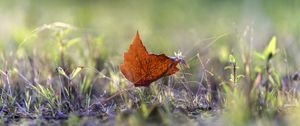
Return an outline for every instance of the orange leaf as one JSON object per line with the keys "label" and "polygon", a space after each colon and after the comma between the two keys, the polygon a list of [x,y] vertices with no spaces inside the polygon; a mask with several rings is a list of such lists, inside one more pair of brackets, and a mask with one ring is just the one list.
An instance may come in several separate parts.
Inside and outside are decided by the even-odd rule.
{"label": "orange leaf", "polygon": [[126,79],[133,83],[135,87],[142,86],[148,86],[153,82],[159,79],[164,76],[168,76],[173,74],[180,70],[176,67],[180,60],[176,58],[174,59],[168,57],[164,54],[157,55],[155,54],[149,54],[145,47],[144,46],[141,40],[138,32],[137,32],[134,37],[132,43],[129,48],[128,52],[124,52],[124,63],[120,65],[120,69]]}

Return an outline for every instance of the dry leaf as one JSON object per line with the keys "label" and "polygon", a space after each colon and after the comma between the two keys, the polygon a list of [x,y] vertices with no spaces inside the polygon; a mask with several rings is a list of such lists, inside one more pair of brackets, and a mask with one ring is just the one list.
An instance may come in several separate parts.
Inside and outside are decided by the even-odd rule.
{"label": "dry leaf", "polygon": [[144,46],[141,40],[138,32],[137,32],[133,39],[132,43],[129,48],[128,52],[124,52],[124,63],[120,65],[120,69],[123,74],[127,80],[131,81],[134,85],[135,87],[142,86],[149,86],[152,82],[157,80],[162,77],[171,75],[175,73],[180,70],[176,67],[180,60],[178,59],[172,59],[168,57],[164,54],[157,55],[155,54],[149,54],[145,47]]}

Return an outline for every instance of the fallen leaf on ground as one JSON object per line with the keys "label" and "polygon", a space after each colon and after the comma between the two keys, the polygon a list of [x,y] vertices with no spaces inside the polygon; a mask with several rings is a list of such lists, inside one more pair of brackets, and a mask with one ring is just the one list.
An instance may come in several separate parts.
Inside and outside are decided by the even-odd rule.
{"label": "fallen leaf on ground", "polygon": [[133,83],[135,87],[142,86],[148,86],[153,82],[159,79],[164,76],[168,76],[173,74],[180,70],[175,66],[182,60],[175,58],[170,58],[164,54],[157,55],[155,54],[149,54],[145,47],[144,46],[138,32],[137,32],[134,37],[131,45],[130,46],[128,51],[124,53],[124,63],[120,65],[120,69],[126,79]]}

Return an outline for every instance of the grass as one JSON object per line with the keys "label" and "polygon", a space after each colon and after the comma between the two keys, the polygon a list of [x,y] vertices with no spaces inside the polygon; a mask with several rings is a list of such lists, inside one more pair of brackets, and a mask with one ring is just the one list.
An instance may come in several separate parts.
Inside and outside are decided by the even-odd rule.
{"label": "grass", "polygon": [[[72,2],[51,2],[41,3],[31,0],[28,4],[18,1],[0,1],[4,19],[0,26],[4,29],[0,31],[0,124],[5,125],[108,125],[300,125],[298,119],[300,114],[299,97],[298,48],[298,29],[297,2],[266,1],[255,3],[248,1],[198,1],[182,2],[176,0],[172,2],[148,1],[140,5],[140,2],[82,2],[78,1]],[[145,45],[150,52],[159,53],[164,53],[171,56],[176,51],[183,54],[185,60],[191,67],[187,68],[180,64],[180,71],[172,76],[162,78],[152,83],[150,87],[140,87],[136,88],[121,74],[118,66],[123,60],[123,52],[127,49],[134,33],[138,28]],[[15,7],[16,2],[26,6]],[[255,12],[250,11],[246,8],[254,7]]]}
{"label": "grass", "polygon": [[[7,123],[16,124],[25,122],[29,124],[57,124],[79,125],[88,124],[95,125],[99,124],[116,125],[140,125],[144,124],[181,125],[181,124],[192,125],[202,124],[207,125],[272,125],[276,124],[283,125],[290,124],[295,115],[289,111],[298,111],[298,93],[297,88],[292,87],[299,77],[295,75],[288,75],[285,82],[284,77],[279,76],[272,62],[279,52],[276,46],[276,37],[273,37],[262,53],[256,52],[252,54],[259,59],[255,62],[261,62],[262,65],[251,64],[252,59],[242,59],[234,54],[229,55],[226,66],[221,70],[226,73],[223,79],[217,78],[217,73],[212,72],[208,67],[212,67],[216,64],[209,65],[211,61],[203,61],[199,54],[189,61],[192,65],[192,69],[196,69],[195,64],[199,64],[201,79],[198,81],[194,81],[187,68],[181,66],[181,72],[172,76],[163,78],[155,82],[149,87],[129,88],[132,84],[125,79],[120,73],[117,65],[106,63],[102,57],[95,57],[85,54],[91,51],[95,51],[92,45],[87,49],[77,45],[83,38],[76,36],[76,28],[64,23],[55,23],[47,25],[43,25],[32,32],[30,36],[21,42],[16,54],[17,59],[12,59],[6,55],[2,56],[1,82],[2,86],[1,97],[1,123]],[[50,54],[41,50],[24,58],[26,47],[22,45],[31,41],[38,41],[40,36],[54,42],[57,47],[56,52]],[[88,56],[81,61],[87,66],[74,66],[72,59],[74,52],[74,45],[81,56]],[[43,61],[46,59],[55,59],[56,65]],[[92,41],[84,40],[89,44],[94,44]],[[101,46],[102,41],[94,41]],[[101,65],[102,70],[98,71]]]}

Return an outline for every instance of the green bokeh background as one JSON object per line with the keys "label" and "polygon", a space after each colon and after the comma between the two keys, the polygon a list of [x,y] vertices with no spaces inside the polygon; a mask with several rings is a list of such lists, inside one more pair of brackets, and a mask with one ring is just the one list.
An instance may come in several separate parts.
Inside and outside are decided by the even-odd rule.
{"label": "green bokeh background", "polygon": [[[187,1],[181,0],[150,0],[146,1],[136,0],[113,0],[109,1],[99,0],[53,0],[49,1],[43,0],[0,0],[0,46],[1,52],[12,53],[16,51],[22,41],[31,34],[34,29],[44,25],[56,22],[62,22],[78,28],[80,32],[79,36],[90,35],[97,37],[101,36],[104,40],[103,47],[99,47],[99,50],[105,50],[111,62],[120,63],[123,51],[127,49],[134,33],[139,30],[145,45],[150,52],[159,53],[165,53],[173,57],[173,52],[181,50],[188,59],[199,53],[212,57],[217,57],[223,61],[225,61],[229,53],[233,51],[238,54],[246,50],[261,51],[273,35],[277,35],[279,42],[278,41],[279,49],[286,50],[288,59],[292,68],[297,68],[296,64],[300,62],[297,52],[299,45],[300,17],[300,2],[296,0],[191,0]],[[39,48],[38,45],[28,42],[28,48]],[[46,46],[51,51],[56,49],[52,46]],[[215,42],[211,42],[216,38],[221,37]],[[42,38],[39,43],[43,42]]]}

